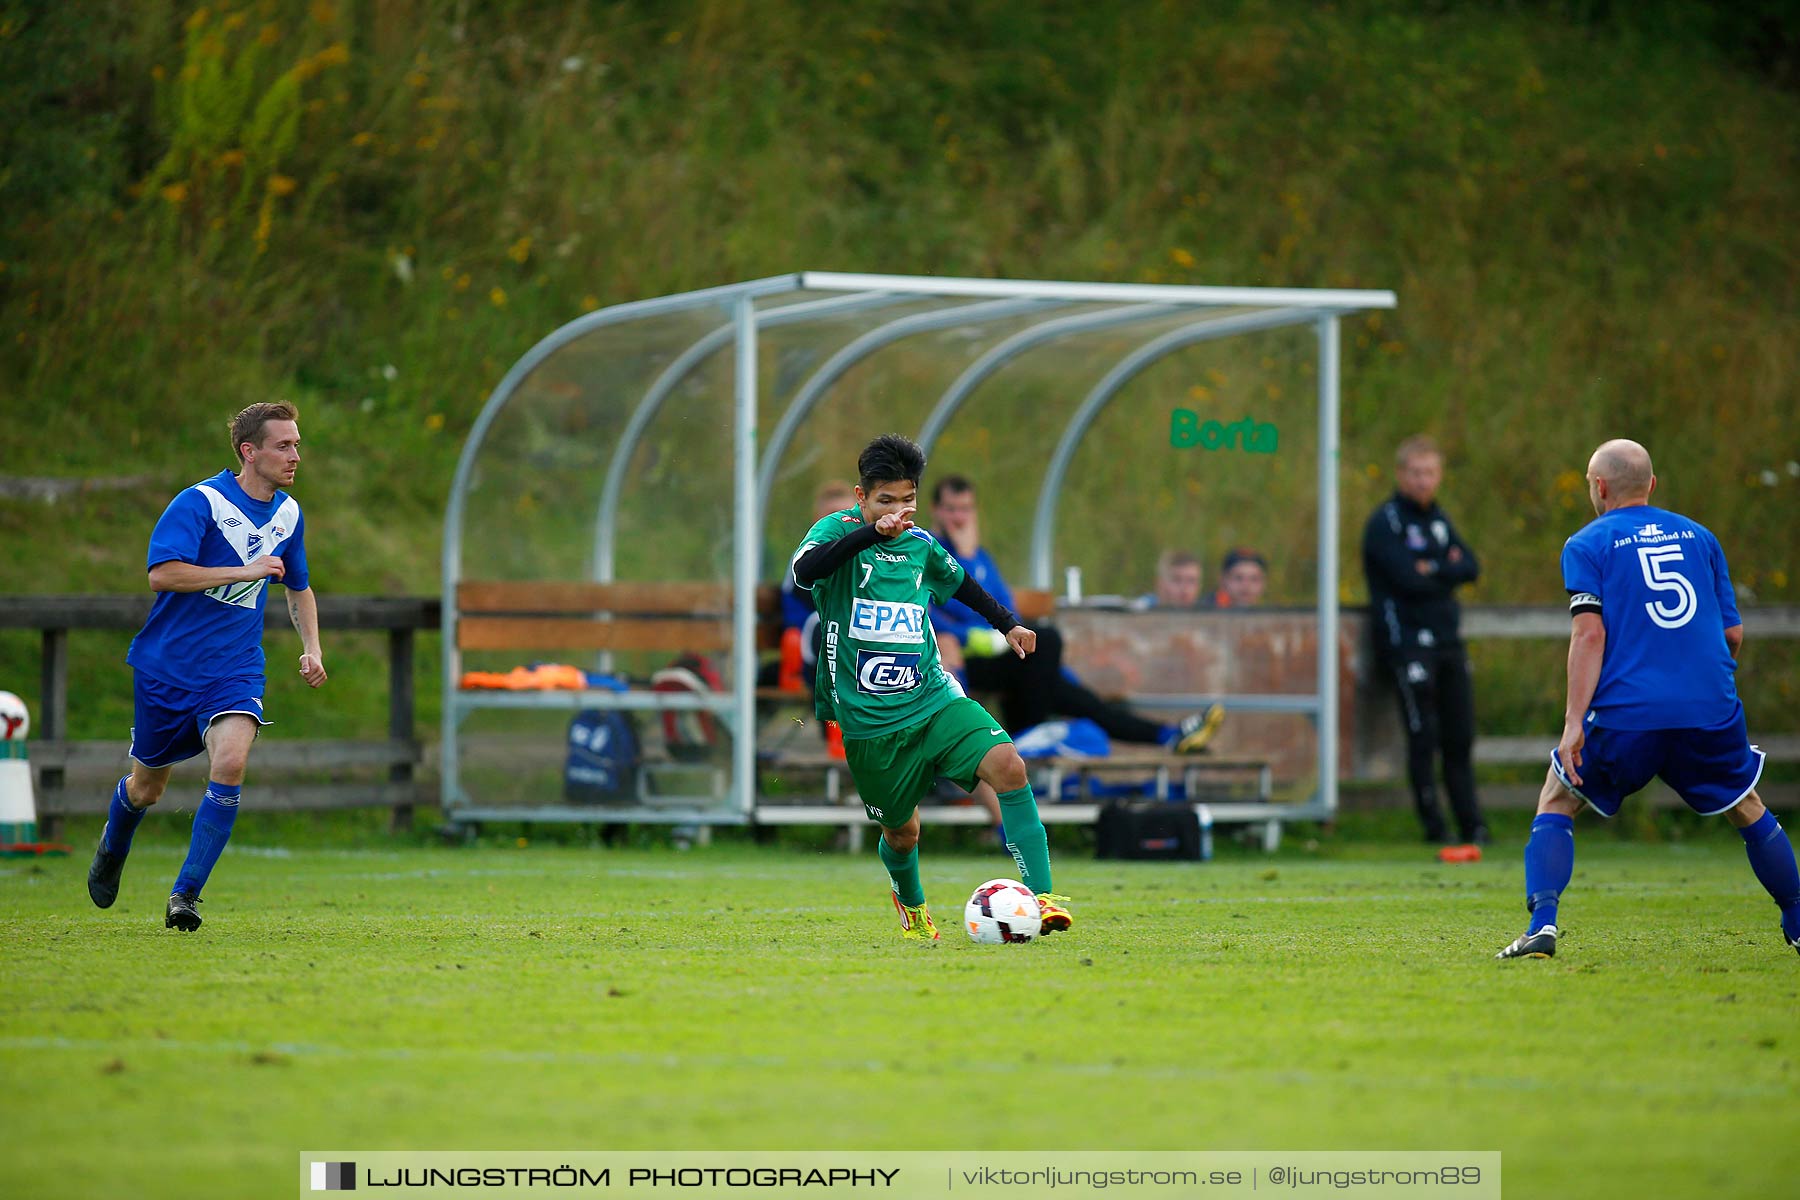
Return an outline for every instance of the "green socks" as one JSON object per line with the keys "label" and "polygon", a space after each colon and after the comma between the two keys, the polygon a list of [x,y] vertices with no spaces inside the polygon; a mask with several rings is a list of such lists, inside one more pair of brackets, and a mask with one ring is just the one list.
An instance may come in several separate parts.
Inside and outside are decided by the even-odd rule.
{"label": "green socks", "polygon": [[[910,852],[902,854],[894,850],[883,836],[877,839],[878,852],[893,881],[895,890],[902,904],[909,906],[917,906],[925,902],[918,866],[918,852],[916,844]],[[1040,824],[1039,835],[1041,840],[1043,835]]]}
{"label": "green socks", "polygon": [[1022,788],[998,795],[1006,837],[1006,847],[1019,869],[1021,881],[1032,893],[1040,894],[1054,891],[1049,860],[1046,831],[1041,821],[1030,783]]}

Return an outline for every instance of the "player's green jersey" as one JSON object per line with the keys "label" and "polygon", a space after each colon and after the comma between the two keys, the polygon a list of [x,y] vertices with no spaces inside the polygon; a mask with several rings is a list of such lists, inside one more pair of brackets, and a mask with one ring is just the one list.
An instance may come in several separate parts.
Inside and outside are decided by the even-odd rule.
{"label": "player's green jersey", "polygon": [[[941,665],[927,609],[953,595],[965,576],[961,566],[951,553],[926,531],[915,528],[870,546],[829,575],[816,581],[811,590],[823,637],[815,683],[815,707],[821,719],[837,719],[846,738],[870,738],[904,729],[928,718],[963,693]],[[792,557],[796,560],[813,547],[834,541],[864,527],[860,508],[854,506],[817,521]]]}

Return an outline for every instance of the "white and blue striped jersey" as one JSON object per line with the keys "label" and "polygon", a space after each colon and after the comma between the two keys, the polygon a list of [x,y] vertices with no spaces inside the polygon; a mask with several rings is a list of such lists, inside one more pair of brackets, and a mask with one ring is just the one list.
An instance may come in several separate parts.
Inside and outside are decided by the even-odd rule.
{"label": "white and blue striped jersey", "polygon": [[[171,685],[196,690],[219,679],[264,674],[263,628],[268,579],[224,585],[200,592],[159,592],[147,621],[128,649],[127,662],[137,670]],[[245,493],[231,472],[225,471],[183,490],[169,504],[152,530],[146,569],[174,560],[202,567],[240,566],[268,554],[285,560],[284,586],[295,592],[309,587],[301,511],[295,499],[278,490],[270,501],[258,501]]]}
{"label": "white and blue striped jersey", "polygon": [[1626,730],[1714,728],[1735,718],[1740,705],[1734,682],[1735,665],[1722,631],[1741,623],[1723,551],[1712,532],[1680,514],[1642,504],[1614,509],[1596,519],[1567,541],[1560,561],[1573,612],[1599,612],[1606,635],[1602,668],[1590,707],[1591,719],[1602,727]]}

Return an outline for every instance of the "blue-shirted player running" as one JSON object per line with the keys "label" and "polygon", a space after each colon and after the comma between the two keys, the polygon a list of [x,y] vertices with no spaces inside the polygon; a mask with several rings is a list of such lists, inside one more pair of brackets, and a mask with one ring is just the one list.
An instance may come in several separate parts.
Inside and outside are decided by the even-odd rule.
{"label": "blue-shirted player running", "polygon": [[1587,468],[1588,492],[1599,517],[1566,542],[1561,563],[1573,613],[1564,732],[1555,751],[1524,854],[1529,930],[1498,953],[1499,958],[1550,957],[1558,946],[1557,907],[1573,871],[1573,817],[1585,802],[1606,818],[1616,815],[1624,799],[1659,776],[1697,813],[1725,816],[1742,834],[1754,874],[1778,904],[1785,941],[1800,951],[1800,870],[1785,832],[1754,791],[1765,756],[1748,741],[1745,716],[1733,679],[1743,632],[1723,552],[1712,532],[1680,514],[1648,505],[1656,482],[1648,452],[1636,442],[1615,439],[1597,448]]}
{"label": "blue-shirted player running", "polygon": [[325,682],[315,595],[310,588],[299,504],[280,489],[294,482],[300,439],[293,406],[258,402],[235,416],[229,430],[240,466],[187,488],[170,502],[151,534],[147,564],[151,589],[158,594],[146,623],[131,645],[126,660],[135,670],[131,773],[118,782],[88,876],[89,895],[101,909],[113,905],[134,832],[150,805],[161,797],[174,764],[207,751],[210,780],[193,822],[191,845],[166,907],[165,926],[191,932],[202,924],[196,906],[209,875],[227,843],[236,815],[250,749],[264,720],[264,605],[270,580],[285,585],[290,616],[302,640],[299,672],[312,688]]}

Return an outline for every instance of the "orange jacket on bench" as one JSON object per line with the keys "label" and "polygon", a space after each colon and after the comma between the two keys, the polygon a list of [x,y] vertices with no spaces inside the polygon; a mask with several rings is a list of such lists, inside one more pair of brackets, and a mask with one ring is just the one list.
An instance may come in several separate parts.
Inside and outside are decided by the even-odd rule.
{"label": "orange jacket on bench", "polygon": [[505,673],[476,671],[465,672],[460,678],[459,687],[463,689],[514,690],[585,690],[587,686],[586,675],[580,668],[564,664],[542,664],[532,667],[517,667]]}

